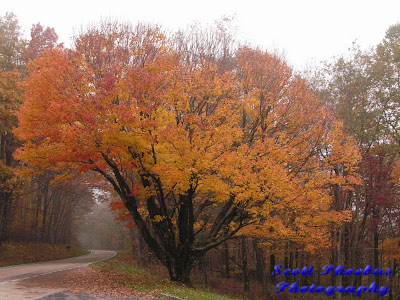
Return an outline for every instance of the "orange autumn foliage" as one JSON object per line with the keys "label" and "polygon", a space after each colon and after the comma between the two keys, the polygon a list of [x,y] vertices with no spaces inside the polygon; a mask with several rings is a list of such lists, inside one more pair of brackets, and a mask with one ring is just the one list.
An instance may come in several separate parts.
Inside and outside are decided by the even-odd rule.
{"label": "orange autumn foliage", "polygon": [[[309,251],[327,244],[327,230],[332,223],[339,223],[349,217],[346,212],[332,210],[329,185],[338,185],[347,190],[359,182],[355,173],[358,156],[353,140],[343,134],[341,123],[334,120],[307,87],[304,81],[293,73],[287,65],[276,57],[258,50],[243,47],[236,52],[236,66],[225,71],[209,61],[201,61],[194,66],[182,59],[183,54],[175,50],[158,28],[139,28],[127,35],[117,30],[101,31],[82,36],[75,51],[51,50],[29,66],[30,75],[26,83],[26,99],[18,115],[20,126],[14,132],[25,143],[16,156],[35,169],[96,171],[112,184],[150,247],[169,270],[172,279],[185,281],[187,274],[178,270],[183,264],[189,267],[208,251],[242,230],[246,234],[263,237],[272,241],[294,240],[306,244]],[[341,175],[332,171],[339,164],[343,167]],[[179,259],[188,260],[174,266]],[[124,44],[124,38],[132,40]],[[154,231],[150,231],[147,219]]]}

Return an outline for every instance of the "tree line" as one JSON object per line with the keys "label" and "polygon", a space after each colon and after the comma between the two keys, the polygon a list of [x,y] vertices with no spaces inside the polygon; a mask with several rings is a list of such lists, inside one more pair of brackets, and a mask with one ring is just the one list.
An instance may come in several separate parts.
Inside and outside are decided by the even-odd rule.
{"label": "tree line", "polygon": [[[343,121],[345,131],[356,139],[360,155],[358,174],[362,180],[352,193],[342,194],[335,194],[335,201],[340,209],[352,210],[351,220],[342,224],[340,231],[336,233],[331,255],[335,263],[350,266],[368,263],[376,267],[389,266],[398,278],[399,232],[399,144],[400,64],[400,24],[389,27],[381,43],[367,52],[354,43],[347,54],[325,63],[320,69],[309,74],[311,86],[321,101]],[[391,288],[398,295],[399,281]],[[379,283],[381,279],[378,275],[375,280]]]}
{"label": "tree line", "polygon": [[16,114],[24,98],[24,82],[27,76],[27,66],[29,62],[40,56],[44,50],[62,47],[57,42],[58,38],[54,29],[37,24],[32,26],[29,41],[23,38],[16,16],[10,13],[0,17],[0,179],[0,245],[7,240],[22,241],[36,241],[49,243],[70,245],[73,240],[73,228],[75,220],[87,210],[92,198],[87,185],[76,180],[56,183],[57,172],[48,171],[32,176],[27,176],[19,172],[20,163],[13,156],[14,150],[22,144],[14,135],[13,129],[18,123]]}

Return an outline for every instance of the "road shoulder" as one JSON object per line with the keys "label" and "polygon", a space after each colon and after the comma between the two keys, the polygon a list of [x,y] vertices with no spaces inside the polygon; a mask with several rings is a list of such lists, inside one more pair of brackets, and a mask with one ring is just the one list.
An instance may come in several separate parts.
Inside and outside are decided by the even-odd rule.
{"label": "road shoulder", "polygon": [[27,289],[50,290],[55,290],[79,294],[84,294],[103,297],[139,299],[153,299],[155,298],[124,286],[115,281],[111,280],[99,272],[89,267],[83,267],[64,272],[46,275],[30,279],[25,280],[19,284]]}

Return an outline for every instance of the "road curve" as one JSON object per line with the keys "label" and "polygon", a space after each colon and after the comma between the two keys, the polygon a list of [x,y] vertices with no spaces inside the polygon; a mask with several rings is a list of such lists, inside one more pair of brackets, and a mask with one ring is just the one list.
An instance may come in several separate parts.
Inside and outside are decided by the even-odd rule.
{"label": "road curve", "polygon": [[109,259],[116,255],[116,252],[112,251],[92,250],[90,254],[82,256],[60,260],[45,262],[29,264],[20,265],[0,268],[0,286],[5,284],[49,274],[86,266],[92,263],[101,261]]}

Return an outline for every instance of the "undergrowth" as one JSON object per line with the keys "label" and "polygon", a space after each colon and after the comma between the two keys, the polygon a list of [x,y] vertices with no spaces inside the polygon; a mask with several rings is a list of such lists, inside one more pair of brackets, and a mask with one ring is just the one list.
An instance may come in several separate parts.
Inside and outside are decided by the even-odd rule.
{"label": "undergrowth", "polygon": [[178,297],[183,299],[198,300],[227,300],[238,299],[219,294],[214,291],[203,289],[188,288],[188,287],[172,282],[155,268],[149,269],[145,269],[139,266],[131,259],[131,255],[119,253],[117,256],[110,260],[101,262],[91,265],[91,267],[101,272],[108,277],[125,286],[156,297],[162,294],[166,294]]}
{"label": "undergrowth", "polygon": [[74,245],[68,250],[65,245],[53,245],[44,243],[34,242],[28,242],[26,243],[9,241],[4,243],[0,245],[0,267],[5,266],[28,263],[40,262],[44,261],[61,259],[66,258],[87,254],[89,252],[82,247],[78,245]]}

